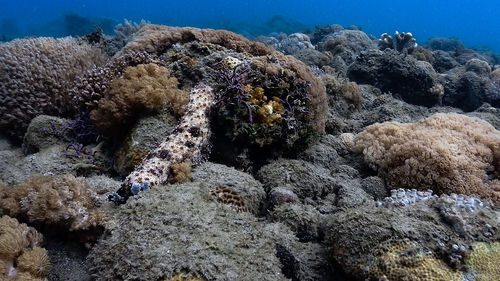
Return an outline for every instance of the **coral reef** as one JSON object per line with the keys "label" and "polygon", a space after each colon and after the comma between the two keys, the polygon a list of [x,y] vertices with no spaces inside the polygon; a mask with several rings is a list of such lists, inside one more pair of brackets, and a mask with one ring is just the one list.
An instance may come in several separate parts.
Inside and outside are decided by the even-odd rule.
{"label": "coral reef", "polygon": [[426,271],[437,276],[444,274],[451,277],[466,273],[465,258],[469,255],[470,247],[477,241],[493,242],[498,240],[500,233],[493,225],[498,225],[498,212],[486,206],[478,207],[474,212],[458,206],[444,197],[434,200],[420,201],[409,205],[401,206],[389,206],[375,207],[371,205],[359,206],[355,208],[345,209],[328,216],[325,230],[333,246],[333,256],[336,263],[347,273],[359,279],[363,279],[372,276],[375,281],[384,274],[391,280],[399,280],[397,274],[411,273],[420,274]]}
{"label": "coral reef", "polygon": [[105,216],[103,212],[98,209],[96,204],[97,200],[96,195],[82,178],[76,178],[70,174],[58,177],[48,176],[34,176],[11,188],[6,186],[0,187],[0,209],[4,214],[15,217],[25,218],[31,222],[44,223],[50,225],[60,225],[72,230],[82,230],[97,226],[103,223]]}
{"label": "coral reef", "polygon": [[[105,225],[109,234],[104,237],[92,249],[88,259],[95,280],[155,280],[172,278],[182,269],[202,279],[211,280],[287,280],[281,270],[282,266],[276,254],[275,245],[278,235],[289,235],[285,229],[271,233],[270,228],[279,226],[260,223],[253,215],[247,212],[236,212],[228,208],[222,208],[215,198],[208,195],[209,187],[202,180],[190,183],[162,186],[129,199],[126,204],[118,206],[113,217]],[[151,243],[153,236],[155,241]]]}
{"label": "coral reef", "polygon": [[414,188],[420,190],[432,189],[436,193],[476,195],[486,200],[492,200],[496,203],[500,203],[500,182],[497,178],[499,163],[500,144],[498,140],[500,133],[485,121],[458,114],[437,114],[415,123],[403,124],[393,122],[371,125],[356,137],[354,150],[363,154],[366,162],[384,178],[389,186],[394,187]]}
{"label": "coral reef", "polygon": [[18,141],[21,140],[30,121],[38,115],[44,114],[60,116],[75,112],[68,91],[73,85],[73,79],[92,67],[104,63],[105,57],[100,50],[80,40],[70,37],[56,39],[43,37],[26,39],[17,39],[4,44],[0,48],[0,127],[4,132]]}
{"label": "coral reef", "polygon": [[17,220],[5,215],[0,218],[0,278],[3,280],[24,280],[43,281],[46,274],[50,263],[46,250],[40,247],[43,237],[35,229],[24,224],[20,224]]}
{"label": "coral reef", "polygon": [[[327,106],[324,102],[326,98],[323,84],[304,64],[258,43],[251,42],[235,34],[225,31],[205,30],[193,28],[177,28],[153,25],[145,25],[117,56],[126,55],[132,52],[146,51],[155,54],[178,77],[181,84],[187,88],[200,84],[215,86],[214,91],[209,87],[194,87],[190,95],[190,101],[177,129],[126,179],[125,185],[132,186],[136,181],[139,185],[147,180],[147,187],[168,181],[169,164],[190,160],[195,166],[205,154],[200,151],[205,147],[212,131],[216,131],[216,136],[226,136],[225,140],[218,139],[214,141],[220,146],[228,139],[237,140],[235,148],[241,152],[247,148],[254,149],[267,145],[269,150],[280,154],[284,150],[292,151],[313,141],[315,136],[324,132]],[[214,101],[217,106],[213,108],[214,116],[212,127],[208,126],[207,114],[211,111]],[[178,59],[189,57],[187,63],[179,65]],[[228,51],[236,55],[229,58]],[[249,63],[236,64],[238,60]],[[250,115],[257,115],[255,122]],[[255,94],[254,98],[247,90]],[[263,91],[265,95],[258,97]],[[199,74],[208,71],[208,74]]]}
{"label": "coral reef", "polygon": [[104,134],[113,135],[131,123],[132,118],[142,113],[154,111],[168,105],[176,115],[182,115],[184,112],[184,107],[189,99],[187,93],[177,88],[178,84],[176,77],[170,77],[167,69],[152,63],[148,64],[140,64],[136,66],[126,68],[121,78],[114,79],[109,85],[108,91],[105,94],[99,101],[96,109],[90,112],[90,118],[96,126],[98,130]]}
{"label": "coral reef", "polygon": [[[241,36],[225,30],[217,30],[190,28],[181,28],[148,24],[140,29],[135,36],[133,41],[126,45],[119,54],[125,54],[136,51],[140,52],[145,51],[153,54],[167,50],[177,43],[197,42],[218,45],[239,53],[245,53],[256,57],[253,61],[253,66],[270,75],[278,75],[283,68],[287,75],[292,75],[304,81],[308,81],[311,85],[307,92],[309,96],[308,103],[308,108],[310,113],[308,117],[314,129],[320,133],[324,132],[325,115],[327,110],[326,104],[324,102],[326,98],[324,88],[320,80],[314,76],[308,68],[302,63],[290,57],[288,57],[260,43],[252,42],[246,39]],[[273,57],[266,58],[269,54]],[[276,60],[279,63],[271,63]]]}

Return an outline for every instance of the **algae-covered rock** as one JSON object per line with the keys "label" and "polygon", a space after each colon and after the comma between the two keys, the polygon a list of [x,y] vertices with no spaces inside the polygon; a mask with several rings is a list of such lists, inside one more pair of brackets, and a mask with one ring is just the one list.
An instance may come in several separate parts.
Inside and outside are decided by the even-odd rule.
{"label": "algae-covered rock", "polygon": [[254,216],[246,212],[238,212],[219,202],[202,187],[200,182],[195,182],[176,185],[160,186],[129,199],[126,204],[117,207],[115,214],[106,225],[105,237],[91,250],[89,257],[92,272],[97,280],[156,280],[173,278],[181,270],[185,270],[200,278],[208,280],[286,280],[281,270],[281,263],[276,255],[275,236],[268,230],[269,226],[257,221]]}
{"label": "algae-covered rock", "polygon": [[275,187],[290,187],[293,192],[300,198],[303,199],[308,197],[314,199],[320,197],[326,196],[328,193],[335,192],[336,188],[334,183],[334,179],[330,176],[330,172],[324,168],[302,160],[283,159],[279,159],[261,168],[257,174],[267,191],[268,191]]}
{"label": "algae-covered rock", "polygon": [[114,155],[114,169],[122,176],[128,175],[136,165],[140,164],[143,159],[150,151],[154,149],[159,142],[172,132],[178,122],[172,114],[165,110],[160,113],[152,116],[148,116],[141,119],[134,125],[120,145]]}
{"label": "algae-covered rock", "polygon": [[362,52],[350,66],[348,72],[348,77],[358,83],[374,85],[384,91],[399,95],[406,102],[412,104],[428,106],[432,106],[438,103],[439,96],[430,92],[430,89],[439,82],[439,77],[430,64],[419,61],[413,57],[398,52],[393,50],[379,51],[371,50],[373,51]]}
{"label": "algae-covered rock", "polygon": [[254,214],[258,214],[266,196],[264,189],[261,183],[248,174],[227,166],[210,162],[206,162],[198,167],[193,172],[193,180],[195,181],[202,182],[205,187],[211,190],[221,186],[229,188],[237,192],[241,196],[245,203],[247,210]]}
{"label": "algae-covered rock", "polygon": [[[464,260],[474,241],[498,241],[500,234],[497,228],[491,227],[499,224],[500,217],[498,212],[485,206],[472,209],[466,209],[459,197],[435,197],[430,200],[408,205],[403,207],[366,205],[355,208],[345,209],[329,216],[324,230],[328,241],[331,241],[333,259],[347,273],[358,278],[381,278],[383,274],[388,277],[389,272],[383,270],[383,262],[379,259],[392,260],[389,264],[399,264],[408,272],[419,272],[418,266],[428,261],[430,265],[444,264],[447,269],[443,272],[435,274],[451,274],[464,269]],[[403,246],[399,252],[408,252],[408,262],[413,261],[404,265],[404,260],[391,258],[391,247],[396,247]],[[395,277],[383,280],[399,280]],[[423,258],[423,254],[427,255],[428,259]]]}
{"label": "algae-covered rock", "polygon": [[[39,152],[25,156],[20,148],[9,150],[0,151],[0,179],[9,184],[15,184],[25,179],[34,174],[53,175],[73,174],[81,176],[83,175],[88,176],[95,174],[100,174],[108,168],[110,160],[107,156],[97,151],[96,147],[90,145],[86,147],[86,153],[81,152],[79,156],[72,146],[59,144],[48,147]],[[96,148],[96,153],[91,152]]]}
{"label": "algae-covered rock", "polygon": [[273,221],[280,222],[289,227],[294,232],[301,242],[305,242],[318,240],[319,235],[318,231],[319,229],[320,217],[322,216],[313,206],[299,203],[287,203],[279,206],[273,210],[272,215]]}
{"label": "algae-covered rock", "polygon": [[45,115],[40,115],[31,120],[31,121],[24,136],[23,143],[23,147],[24,153],[29,154],[38,152],[55,144],[67,144],[64,138],[65,134],[65,128],[70,124],[69,120],[57,117]]}

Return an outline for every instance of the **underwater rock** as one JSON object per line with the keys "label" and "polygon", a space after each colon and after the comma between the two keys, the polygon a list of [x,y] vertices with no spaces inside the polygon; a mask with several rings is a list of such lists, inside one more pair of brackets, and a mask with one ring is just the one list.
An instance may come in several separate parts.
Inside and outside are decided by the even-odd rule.
{"label": "underwater rock", "polygon": [[67,145],[66,139],[68,139],[68,133],[65,129],[71,122],[70,120],[52,116],[44,115],[40,115],[34,118],[33,118],[28,127],[25,135],[23,139],[23,152],[26,154],[30,154],[38,152],[51,146],[56,144],[63,145]]}
{"label": "underwater rock", "polygon": [[341,208],[357,208],[362,205],[367,204],[371,204],[373,201],[373,197],[364,191],[361,187],[361,185],[357,179],[353,180],[345,178],[345,175],[336,177],[336,185],[338,186],[337,199],[336,205]]}
{"label": "underwater rock", "polygon": [[434,57],[434,61],[432,64],[435,70],[440,73],[443,73],[460,65],[449,53],[441,50],[437,50],[433,52]]}
{"label": "underwater rock", "polygon": [[[9,184],[15,184],[20,182],[34,174],[51,175],[61,175],[71,173],[88,176],[94,174],[100,174],[108,170],[111,162],[107,156],[98,152],[99,148],[92,146],[87,146],[83,151],[78,147],[70,145],[53,145],[39,152],[25,156],[20,148],[9,150],[0,151],[0,179]],[[96,153],[92,153],[93,149]]]}
{"label": "underwater rock", "polygon": [[143,159],[164,137],[172,132],[178,121],[168,110],[163,110],[159,113],[151,116],[146,116],[139,119],[129,131],[125,138],[114,153],[114,163],[113,168],[122,176],[126,176],[133,170],[136,165],[140,164]]}
{"label": "underwater rock", "polygon": [[317,44],[323,40],[325,36],[338,32],[345,29],[340,25],[338,24],[334,24],[332,25],[329,24],[324,26],[318,25],[316,25],[315,29],[311,34],[310,36],[312,44],[316,45]]}
{"label": "underwater rock", "polygon": [[279,159],[264,166],[257,172],[257,177],[263,184],[266,191],[270,191],[271,189],[276,187],[291,188],[291,191],[296,194],[299,198],[303,200],[307,198],[317,199],[331,193],[336,191],[335,179],[330,176],[330,171],[324,168],[302,160],[284,159]]}
{"label": "underwater rock", "polygon": [[389,191],[386,187],[384,182],[383,179],[377,176],[372,176],[361,179],[360,184],[361,182],[361,187],[365,192],[373,197],[377,200],[379,200],[388,196],[389,196]]}
{"label": "underwater rock", "polygon": [[213,189],[221,186],[231,188],[240,194],[245,203],[248,211],[256,215],[259,213],[264,202],[266,194],[261,183],[248,174],[227,166],[209,162],[205,162],[196,168],[193,172],[193,181],[201,182],[205,188]]}
{"label": "underwater rock", "polygon": [[472,111],[481,106],[485,102],[487,101],[487,97],[485,93],[485,83],[489,80],[485,77],[482,77],[471,71],[465,71],[465,67],[457,67],[447,72],[445,76],[444,90],[445,90],[442,100],[442,104],[459,108],[465,111]]}
{"label": "underwater rock", "polygon": [[[324,66],[331,65],[332,65],[336,57],[335,58],[330,54],[325,52],[321,52],[317,50],[309,48],[308,48],[301,50],[293,54],[294,57],[300,60],[310,67],[315,66],[320,68]],[[339,70],[338,66],[334,69]]]}
{"label": "underwater rock", "polygon": [[[93,277],[97,280],[119,279],[124,280],[151,280],[168,279],[184,270],[206,280],[286,280],[281,270],[282,264],[276,255],[275,244],[279,238],[270,230],[274,224],[264,224],[247,212],[239,212],[220,202],[214,197],[209,195],[207,188],[203,188],[201,182],[189,183],[158,187],[148,192],[144,192],[128,200],[126,204],[118,206],[114,215],[105,226],[107,233],[91,251],[88,259]],[[281,238],[286,234],[286,229],[280,228]]]}
{"label": "underwater rock", "polygon": [[287,55],[294,55],[300,51],[307,49],[314,49],[314,46],[312,45],[308,36],[302,33],[294,33],[289,35],[284,39],[272,44],[272,47],[281,52]]}
{"label": "underwater rock", "polygon": [[300,242],[304,242],[319,241],[319,225],[321,220],[320,218],[321,214],[317,211],[315,207],[307,204],[303,204],[299,202],[291,202],[289,203],[285,203],[278,206],[271,212],[271,219],[275,222],[279,222],[289,227],[291,231],[293,231]]}
{"label": "underwater rock", "polygon": [[402,98],[407,103],[426,106],[430,107],[438,103],[440,97],[430,92],[431,88],[439,83],[439,77],[430,64],[417,60],[413,57],[389,49],[385,51],[372,51],[362,52],[350,67],[347,74],[350,79],[359,83],[366,84],[370,84],[379,88],[385,92],[389,92]]}
{"label": "underwater rock", "polygon": [[[412,241],[419,252],[427,252],[440,261],[449,272],[457,272],[457,270],[464,270],[464,258],[474,241],[496,241],[500,234],[497,229],[488,228],[488,226],[498,225],[498,212],[486,207],[471,213],[443,200],[425,201],[401,207],[386,207],[362,206],[341,211],[329,216],[325,232],[333,247],[332,253],[334,261],[340,265],[344,271],[359,279],[370,277],[377,279],[382,276],[375,265],[382,259],[382,254],[388,250],[380,246],[386,243],[398,243],[402,241]],[[410,268],[417,266],[421,263],[411,263]],[[397,262],[393,265],[402,264],[401,262]]]}
{"label": "underwater rock", "polygon": [[456,38],[449,38],[439,37],[437,38],[432,38],[427,41],[425,45],[427,49],[436,50],[440,50],[448,52],[449,51],[454,51],[461,50],[465,49],[463,42]]}
{"label": "underwater rock", "polygon": [[330,52],[334,56],[340,56],[347,65],[351,64],[362,51],[368,51],[366,50],[376,49],[376,45],[372,39],[368,35],[361,31],[357,30],[341,30],[325,37],[324,37],[322,41],[318,43],[318,50],[324,52]]}
{"label": "underwater rock", "polygon": [[344,159],[340,156],[338,152],[343,150],[340,143],[337,143],[334,135],[326,134],[328,135],[321,136],[319,142],[311,146],[305,151],[298,155],[298,159],[300,159],[312,163],[316,165],[320,165],[325,168],[331,170],[336,166],[343,162]]}
{"label": "underwater rock", "polygon": [[480,76],[486,76],[490,75],[491,71],[492,71],[490,66],[489,65],[486,61],[475,58],[468,60],[465,65],[465,71],[471,71],[475,73]]}

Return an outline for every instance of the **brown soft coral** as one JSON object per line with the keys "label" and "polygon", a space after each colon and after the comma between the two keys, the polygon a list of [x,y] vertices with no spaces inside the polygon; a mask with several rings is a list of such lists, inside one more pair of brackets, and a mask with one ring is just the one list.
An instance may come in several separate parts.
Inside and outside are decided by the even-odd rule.
{"label": "brown soft coral", "polygon": [[55,115],[64,115],[75,110],[72,105],[68,91],[72,86],[74,78],[93,66],[104,63],[105,57],[99,49],[72,37],[59,38],[59,39],[41,37],[37,38],[17,39],[4,44],[0,48],[0,129],[17,140],[21,140],[32,118],[42,114]]}
{"label": "brown soft coral", "polygon": [[42,235],[38,233],[35,229],[24,224],[20,224],[17,220],[6,216],[0,217],[0,276],[1,280],[47,280],[42,279],[45,275],[50,264],[46,249],[38,247],[42,241]]}
{"label": "brown soft coral", "polygon": [[369,126],[361,133],[356,136],[355,143],[355,150],[364,154],[365,160],[385,178],[389,186],[396,188],[414,188],[420,190],[432,189],[437,193],[454,193],[480,196],[485,199],[490,199],[496,203],[500,203],[500,182],[498,178],[500,153],[500,132],[488,123],[482,120],[459,114],[450,113],[448,114],[437,114],[415,123],[403,124],[396,122],[388,122]]}
{"label": "brown soft coral", "polygon": [[158,65],[153,63],[141,64],[126,69],[122,78],[118,78],[112,81],[106,96],[99,101],[98,108],[92,111],[90,115],[91,119],[99,130],[103,133],[110,134],[118,130],[122,129],[123,125],[128,125],[134,117],[141,113],[155,110],[167,105],[171,107],[175,114],[180,115],[184,114],[184,108],[190,98],[187,93],[177,88],[178,82],[175,77],[171,77],[167,69]]}
{"label": "brown soft coral", "polygon": [[97,209],[96,199],[96,195],[90,188],[83,178],[76,178],[72,175],[65,175],[60,177],[46,176],[35,176],[28,179],[12,188],[5,186],[0,186],[0,209],[5,214],[12,216],[25,217],[32,222],[41,222],[49,224],[54,224],[66,226],[71,230],[87,229],[101,224],[104,220],[104,213]]}

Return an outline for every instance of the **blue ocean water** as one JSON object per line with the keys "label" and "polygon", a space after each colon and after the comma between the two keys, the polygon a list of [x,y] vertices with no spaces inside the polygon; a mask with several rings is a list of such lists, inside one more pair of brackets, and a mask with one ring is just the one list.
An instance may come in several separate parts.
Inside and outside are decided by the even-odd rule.
{"label": "blue ocean water", "polygon": [[294,32],[308,28],[313,29],[315,25],[338,24],[345,26],[356,25],[364,31],[377,37],[384,32],[391,34],[396,30],[403,32],[412,32],[420,45],[432,37],[457,37],[463,41],[466,46],[481,49],[490,49],[500,53],[500,1],[486,0],[479,1],[465,0],[453,0],[364,1],[358,0],[344,1],[332,0],[310,1],[276,0],[231,1],[223,0],[201,1],[194,0],[174,1],[145,0],[141,1],[122,0],[118,1],[67,1],[63,0],[41,1],[30,0],[12,1],[1,0],[0,5],[0,38],[9,39],[17,37],[39,35],[62,36],[70,34],[76,35],[92,28],[92,24],[99,24],[107,33],[112,32],[112,27],[126,19],[134,21],[146,20],[155,23],[179,26],[192,26],[230,29],[248,36],[262,35],[273,31]]}

